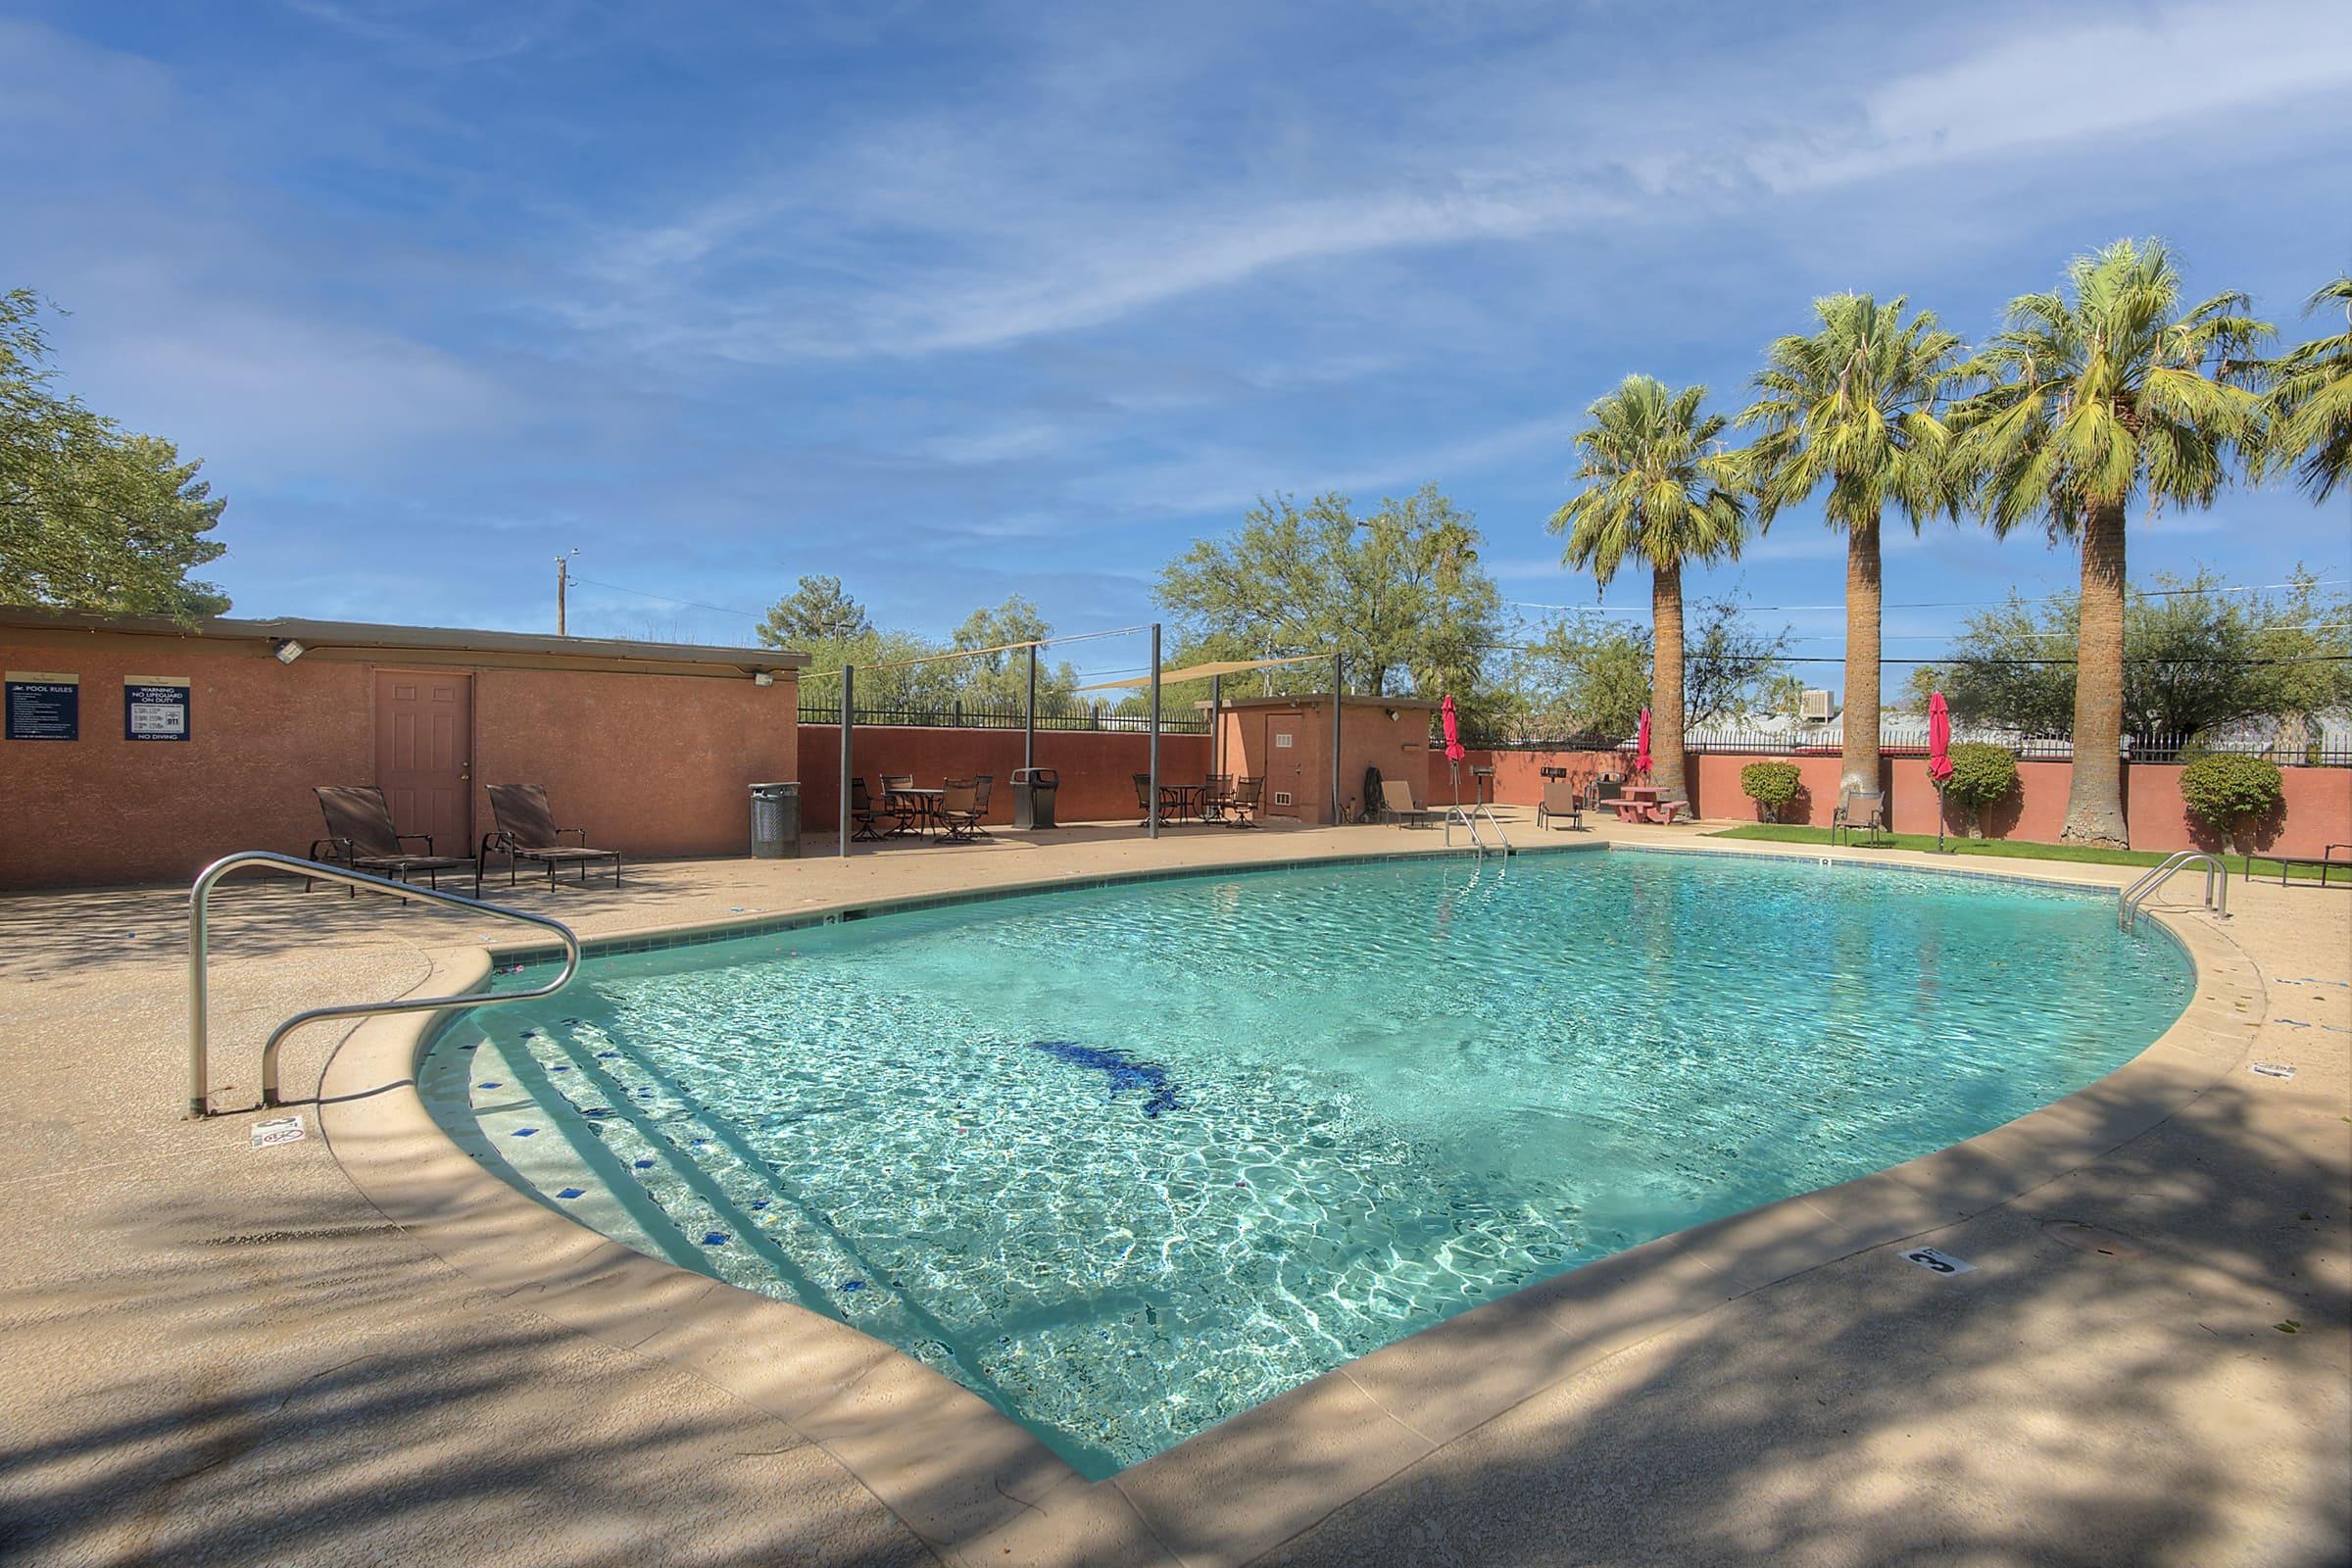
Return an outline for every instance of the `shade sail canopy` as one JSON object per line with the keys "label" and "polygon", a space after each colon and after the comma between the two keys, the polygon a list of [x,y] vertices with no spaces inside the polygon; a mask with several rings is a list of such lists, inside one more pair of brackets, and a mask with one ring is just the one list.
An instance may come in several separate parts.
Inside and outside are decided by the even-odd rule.
{"label": "shade sail canopy", "polygon": [[[1161,671],[1159,677],[1163,684],[1207,678],[1239,672],[1330,659],[1329,653],[1263,660],[1244,660],[1212,662]],[[1102,682],[1076,688],[1079,692],[1148,688],[1152,681],[1150,675]]]}

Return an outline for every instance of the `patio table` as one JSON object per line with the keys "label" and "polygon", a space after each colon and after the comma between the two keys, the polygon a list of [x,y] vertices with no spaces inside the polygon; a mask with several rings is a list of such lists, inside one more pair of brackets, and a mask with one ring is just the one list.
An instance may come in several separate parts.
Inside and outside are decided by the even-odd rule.
{"label": "patio table", "polygon": [[1163,783],[1160,787],[1160,796],[1163,812],[1180,821],[1187,816],[1204,817],[1207,799],[1207,788],[1206,784]]}
{"label": "patio table", "polygon": [[885,798],[886,806],[895,809],[902,807],[910,812],[911,820],[908,826],[894,831],[893,837],[903,833],[913,833],[927,837],[932,829],[940,825],[939,808],[945,793],[942,787],[908,787],[889,790]]}
{"label": "patio table", "polygon": [[1613,810],[1621,821],[1659,824],[1670,824],[1678,812],[1688,809],[1688,802],[1662,800],[1662,790],[1654,786],[1628,786],[1617,798],[1598,803],[1601,808]]}

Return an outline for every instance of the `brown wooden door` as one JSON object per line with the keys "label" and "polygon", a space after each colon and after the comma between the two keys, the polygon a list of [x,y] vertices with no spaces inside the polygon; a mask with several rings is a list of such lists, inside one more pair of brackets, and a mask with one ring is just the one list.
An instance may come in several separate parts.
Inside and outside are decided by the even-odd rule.
{"label": "brown wooden door", "polygon": [[1306,778],[1300,715],[1294,714],[1269,714],[1265,720],[1266,790],[1264,810],[1270,814],[1306,820],[1312,803],[1306,798]]}
{"label": "brown wooden door", "polygon": [[471,679],[467,673],[378,671],[375,696],[376,782],[386,796],[397,828],[403,833],[431,834],[436,854],[466,856],[474,854],[470,771],[471,726]]}

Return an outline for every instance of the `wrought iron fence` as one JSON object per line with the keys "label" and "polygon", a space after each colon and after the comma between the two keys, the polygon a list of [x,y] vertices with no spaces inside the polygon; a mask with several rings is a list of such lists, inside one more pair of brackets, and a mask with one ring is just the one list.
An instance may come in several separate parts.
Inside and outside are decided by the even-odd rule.
{"label": "wrought iron fence", "polygon": [[[958,702],[937,707],[855,706],[855,722],[860,725],[1021,731],[1025,724],[1020,706]],[[1117,713],[1104,705],[1041,706],[1034,724],[1039,731],[1065,732],[1147,733],[1152,725],[1148,714]],[[840,723],[840,703],[813,700],[805,693],[798,709],[801,724],[834,725]],[[1207,734],[1209,726],[1206,714],[1163,712],[1159,731],[1164,734]]]}
{"label": "wrought iron fence", "polygon": [[[2263,757],[2282,766],[2352,767],[2352,731],[2303,733],[2283,732],[2218,736],[2168,734],[2128,735],[2123,752],[2132,760],[2159,763],[2179,762],[2201,753],[2215,752]],[[1729,729],[1710,726],[1686,733],[1685,748],[1690,754],[1743,754],[1773,756],[1838,756],[1843,734],[1835,724],[1800,731]],[[1549,739],[1464,733],[1464,745],[1481,750],[1534,752],[1570,751],[1631,751],[1634,738],[1588,734]],[[2075,748],[2069,736],[2026,736],[2008,732],[1976,731],[1956,727],[1954,744],[1981,741],[2009,747],[2024,760],[2070,761]],[[1929,752],[1928,731],[1922,726],[1885,728],[1880,739],[1883,756],[1923,756]],[[1432,746],[1440,744],[1433,729]]]}

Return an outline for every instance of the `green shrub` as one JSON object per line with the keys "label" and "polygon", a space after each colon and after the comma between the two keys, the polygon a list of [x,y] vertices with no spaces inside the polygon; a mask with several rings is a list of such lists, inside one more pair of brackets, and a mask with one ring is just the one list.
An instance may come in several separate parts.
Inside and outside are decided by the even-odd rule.
{"label": "green shrub", "polygon": [[1758,803],[1760,816],[1765,820],[1777,822],[1780,810],[1793,802],[1801,792],[1801,773],[1797,765],[1789,762],[1765,761],[1743,765],[1740,775],[1740,787],[1745,795]]}
{"label": "green shrub", "polygon": [[2210,753],[2194,757],[2182,770],[2180,790],[2189,809],[2217,832],[2232,837],[2245,819],[2265,817],[2278,807],[2282,798],[2282,775],[2278,765],[2266,759],[2232,754]]}
{"label": "green shrub", "polygon": [[1991,743],[1963,743],[1952,746],[1948,752],[1954,768],[1943,786],[1945,799],[1966,810],[1970,838],[1983,838],[1982,812],[2009,797],[2018,789],[2019,777],[2016,754],[2008,748]]}

